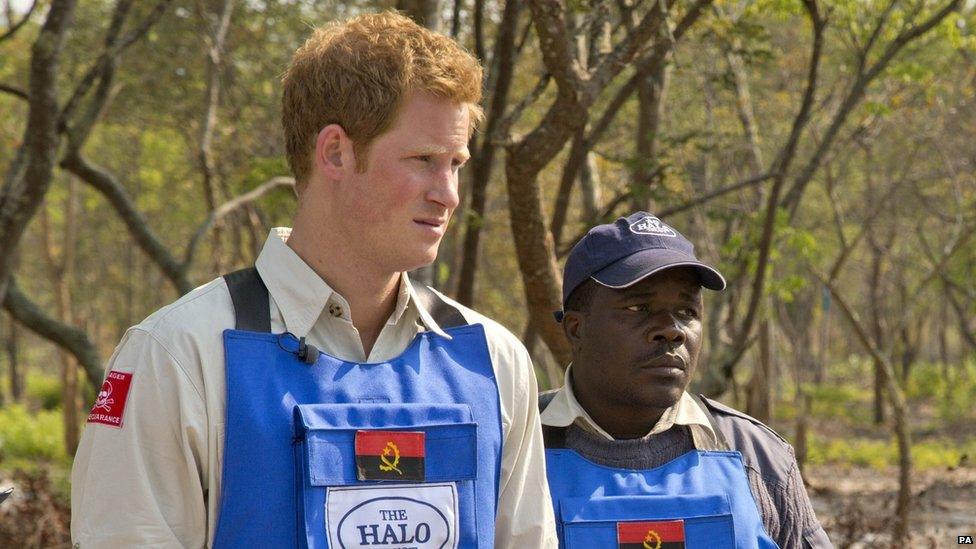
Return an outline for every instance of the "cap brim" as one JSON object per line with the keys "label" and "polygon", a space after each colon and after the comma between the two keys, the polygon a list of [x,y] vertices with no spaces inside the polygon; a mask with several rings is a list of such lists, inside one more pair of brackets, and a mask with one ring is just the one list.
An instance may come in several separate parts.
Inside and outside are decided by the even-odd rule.
{"label": "cap brim", "polygon": [[693,267],[699,274],[701,286],[713,290],[720,291],[725,289],[726,283],[724,277],[715,269],[680,251],[664,249],[649,249],[636,252],[617,261],[600,270],[591,277],[602,285],[612,288],[622,288],[630,286],[646,278],[664,270],[677,267]]}

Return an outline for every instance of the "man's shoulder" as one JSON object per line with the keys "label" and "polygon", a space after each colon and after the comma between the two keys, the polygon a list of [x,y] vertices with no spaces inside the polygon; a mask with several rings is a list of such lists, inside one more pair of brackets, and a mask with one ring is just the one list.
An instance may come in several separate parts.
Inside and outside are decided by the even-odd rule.
{"label": "man's shoulder", "polygon": [[732,449],[741,452],[746,467],[753,467],[765,478],[784,481],[795,466],[795,459],[792,447],[784,438],[771,428],[752,416],[711,399],[701,397],[719,429],[728,441]]}
{"label": "man's shoulder", "polygon": [[158,337],[165,337],[169,334],[188,333],[197,334],[208,331],[215,331],[220,334],[224,329],[233,327],[234,317],[233,306],[224,279],[219,277],[196,288],[169,304],[152,313],[133,328],[148,332]]}
{"label": "man's shoulder", "polygon": [[234,312],[232,302],[223,277],[219,277],[194,289],[173,302],[159,309],[128,330],[125,340],[130,345],[137,345],[130,351],[139,354],[138,348],[147,349],[143,345],[159,346],[185,369],[194,370],[215,352],[222,349],[223,331],[234,327]]}

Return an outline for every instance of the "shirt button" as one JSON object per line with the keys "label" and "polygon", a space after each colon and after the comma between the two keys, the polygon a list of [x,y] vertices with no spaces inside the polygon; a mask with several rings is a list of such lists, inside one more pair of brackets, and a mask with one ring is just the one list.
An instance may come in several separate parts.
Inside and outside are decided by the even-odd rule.
{"label": "shirt button", "polygon": [[329,304],[329,312],[331,316],[336,317],[341,317],[343,313],[342,307],[338,305],[334,304]]}

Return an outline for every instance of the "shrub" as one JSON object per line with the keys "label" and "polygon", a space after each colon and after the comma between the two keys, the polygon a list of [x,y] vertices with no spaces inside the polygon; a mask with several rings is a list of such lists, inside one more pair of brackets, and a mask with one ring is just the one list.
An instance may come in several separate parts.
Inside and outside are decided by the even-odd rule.
{"label": "shrub", "polygon": [[50,375],[35,371],[29,371],[25,381],[25,393],[30,403],[35,403],[45,410],[54,410],[61,406],[62,393],[61,382],[57,376]]}
{"label": "shrub", "polygon": [[24,406],[15,403],[0,410],[0,460],[13,462],[14,465],[30,465],[39,461],[55,461],[67,463],[69,459],[64,448],[63,440],[64,434],[60,410],[41,410],[35,414],[30,414]]}

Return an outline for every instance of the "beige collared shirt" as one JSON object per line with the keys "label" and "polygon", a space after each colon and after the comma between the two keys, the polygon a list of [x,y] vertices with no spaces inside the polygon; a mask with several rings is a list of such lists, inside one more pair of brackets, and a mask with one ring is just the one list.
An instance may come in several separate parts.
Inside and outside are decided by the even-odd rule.
{"label": "beige collared shirt", "polygon": [[[689,426],[695,447],[699,449],[713,449],[718,447],[714,430],[705,413],[688,393],[684,392],[677,403],[666,410],[658,421],[645,436],[650,436],[664,432],[676,425]],[[564,384],[557,392],[541,415],[541,424],[557,427],[564,427],[574,424],[591,433],[599,435],[608,440],[615,439],[596,423],[576,399],[571,382],[571,364],[565,372]]]}
{"label": "beige collared shirt", "polygon": [[[219,278],[196,289],[128,330],[108,363],[107,369],[132,374],[121,427],[92,423],[86,426],[72,469],[72,541],[82,547],[208,547],[212,545],[220,497],[225,409],[225,377],[222,332],[235,325],[234,310],[224,280]],[[469,323],[483,323],[499,390],[503,435],[495,546],[500,548],[557,547],[554,521],[544,470],[543,444],[538,418],[536,380],[529,355],[522,344],[504,327],[452,301]],[[332,289],[284,243],[291,231],[279,227],[270,234],[255,264],[270,293],[272,331],[304,336],[322,351],[347,361],[380,362],[399,355],[419,331],[428,329],[448,338],[417,300],[407,275],[402,275],[395,308],[367,357],[352,319],[347,301]]]}

